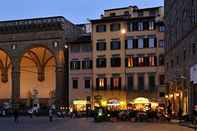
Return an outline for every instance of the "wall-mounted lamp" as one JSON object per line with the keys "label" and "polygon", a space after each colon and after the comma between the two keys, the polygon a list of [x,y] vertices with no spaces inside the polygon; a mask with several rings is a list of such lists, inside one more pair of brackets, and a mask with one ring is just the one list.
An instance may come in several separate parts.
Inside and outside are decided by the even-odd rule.
{"label": "wall-mounted lamp", "polygon": [[12,50],[16,50],[16,45],[14,44],[11,46]]}
{"label": "wall-mounted lamp", "polygon": [[56,47],[58,46],[58,42],[56,41],[53,43],[55,48]]}
{"label": "wall-mounted lamp", "polygon": [[69,45],[64,45],[64,49],[65,47],[67,50],[68,46]]}

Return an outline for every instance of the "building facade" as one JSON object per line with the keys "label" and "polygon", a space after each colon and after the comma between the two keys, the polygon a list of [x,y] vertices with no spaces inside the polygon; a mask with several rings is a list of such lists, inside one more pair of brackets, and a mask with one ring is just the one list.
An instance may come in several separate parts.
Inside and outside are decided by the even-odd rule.
{"label": "building facade", "polygon": [[92,26],[92,45],[93,73],[93,105],[100,105],[105,104],[112,105],[115,103],[121,107],[119,108],[125,108],[126,103],[132,102],[132,100],[138,97],[145,97],[155,102],[159,98],[160,90],[160,86],[164,84],[164,29],[165,31],[163,20],[163,7],[159,7],[151,8],[140,9],[135,6],[130,6],[128,7],[105,10],[100,19],[91,20]]}
{"label": "building facade", "polygon": [[168,89],[169,95],[165,97],[168,98],[172,105],[172,110],[175,115],[179,112],[187,113],[192,111],[194,108],[194,104],[196,104],[194,94],[196,94],[195,88],[193,88],[195,85],[191,83],[190,76],[190,68],[197,63],[197,57],[196,53],[197,39],[196,34],[197,36],[197,1],[193,0],[182,1],[178,0],[165,0],[165,17],[166,31],[165,35],[166,47],[166,55],[165,60],[166,80],[168,84]]}
{"label": "building facade", "polygon": [[70,43],[69,46],[69,64],[70,62],[69,71],[69,104],[75,106],[74,108],[78,111],[82,111],[86,110],[86,105],[90,102],[92,91],[92,47],[91,38],[90,34],[82,34],[77,40]]}
{"label": "building facade", "polygon": [[1,21],[0,24],[0,90],[0,100],[3,101],[13,100],[16,101],[25,101],[31,97],[37,97],[40,102],[46,103],[51,97],[55,97],[57,103],[64,104],[68,104],[68,51],[67,46],[69,41],[73,41],[77,38],[81,31],[75,25],[68,21],[63,17],[54,17],[40,18],[19,20],[7,21]]}

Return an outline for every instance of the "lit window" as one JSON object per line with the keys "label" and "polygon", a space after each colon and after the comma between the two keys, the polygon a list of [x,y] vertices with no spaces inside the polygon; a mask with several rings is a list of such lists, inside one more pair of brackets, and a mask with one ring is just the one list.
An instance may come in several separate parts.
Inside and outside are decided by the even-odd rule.
{"label": "lit window", "polygon": [[119,85],[119,78],[113,78],[113,84],[116,89]]}
{"label": "lit window", "polygon": [[149,59],[149,65],[151,66],[155,66],[155,57],[154,56],[150,56]]}
{"label": "lit window", "polygon": [[128,57],[127,64],[129,65],[127,67],[131,68],[132,66],[133,68],[133,58],[132,57]]}
{"label": "lit window", "polygon": [[104,78],[100,78],[99,81],[99,86],[100,88],[104,88]]}
{"label": "lit window", "polygon": [[143,57],[139,57],[138,59],[139,63],[139,66],[144,66],[144,58]]}

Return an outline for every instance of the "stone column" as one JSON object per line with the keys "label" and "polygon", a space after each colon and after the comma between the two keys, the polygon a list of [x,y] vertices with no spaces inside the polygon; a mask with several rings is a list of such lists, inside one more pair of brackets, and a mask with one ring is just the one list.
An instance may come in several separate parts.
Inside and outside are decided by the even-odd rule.
{"label": "stone column", "polygon": [[144,75],[145,90],[148,91],[149,89],[149,81],[148,74],[147,71]]}
{"label": "stone column", "polygon": [[66,75],[67,73],[65,70],[65,56],[64,49],[61,49],[57,52],[56,57],[56,62],[57,60],[56,67],[56,99],[57,104],[61,105],[63,104],[67,104],[68,99],[67,101],[66,98],[67,100],[67,89],[65,89],[69,87],[66,87],[66,80],[68,76]]}
{"label": "stone column", "polygon": [[14,60],[13,62],[12,71],[12,99],[15,101],[19,99],[20,97],[20,62],[18,60]]}
{"label": "stone column", "polygon": [[133,78],[134,82],[134,90],[139,90],[138,87],[138,77],[137,73],[134,73],[134,80]]}

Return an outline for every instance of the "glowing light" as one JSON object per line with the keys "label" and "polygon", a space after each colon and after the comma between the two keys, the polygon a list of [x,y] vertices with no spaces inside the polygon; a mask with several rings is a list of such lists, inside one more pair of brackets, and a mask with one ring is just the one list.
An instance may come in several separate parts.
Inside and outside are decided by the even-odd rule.
{"label": "glowing light", "polygon": [[167,95],[165,95],[165,98],[168,99],[170,97]]}
{"label": "glowing light", "polygon": [[178,97],[179,97],[179,93],[175,93],[175,96]]}
{"label": "glowing light", "polygon": [[102,99],[101,104],[104,108],[105,107],[107,106],[107,101],[103,100]]}
{"label": "glowing light", "polygon": [[146,98],[142,97],[141,97],[134,99],[133,103],[136,104],[146,104],[151,102]]}
{"label": "glowing light", "polygon": [[173,94],[170,94],[169,97],[172,98],[173,96]]}
{"label": "glowing light", "polygon": [[121,34],[126,34],[126,29],[122,28],[124,29],[121,29]]}
{"label": "glowing light", "polygon": [[85,100],[74,100],[73,103],[75,105],[86,105],[87,103],[87,101]]}

